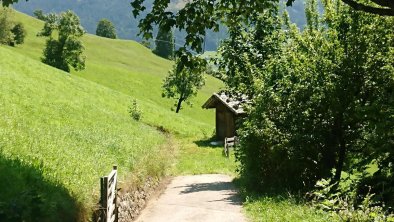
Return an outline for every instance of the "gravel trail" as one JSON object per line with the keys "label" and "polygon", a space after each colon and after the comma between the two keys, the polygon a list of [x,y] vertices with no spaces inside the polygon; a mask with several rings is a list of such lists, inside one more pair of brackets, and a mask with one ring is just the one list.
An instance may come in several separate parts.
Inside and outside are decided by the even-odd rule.
{"label": "gravel trail", "polygon": [[232,182],[232,177],[226,175],[216,174],[205,174],[203,175],[183,176],[175,177],[160,196],[150,201],[137,219],[138,222],[179,221],[197,222],[198,221],[208,222],[219,221],[228,222],[233,221],[240,222],[247,221],[242,213],[242,203]]}

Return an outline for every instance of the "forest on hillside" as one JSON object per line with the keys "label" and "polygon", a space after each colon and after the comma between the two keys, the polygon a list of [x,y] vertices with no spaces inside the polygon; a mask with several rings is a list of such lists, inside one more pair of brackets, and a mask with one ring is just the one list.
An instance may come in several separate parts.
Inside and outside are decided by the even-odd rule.
{"label": "forest on hillside", "polygon": [[[109,0],[76,0],[64,1],[40,0],[33,0],[35,1],[20,2],[13,5],[15,9],[33,16],[34,11],[41,9],[45,14],[53,12],[57,13],[68,10],[74,11],[80,18],[82,25],[88,33],[94,34],[96,30],[97,24],[101,19],[105,18],[111,21],[115,26],[118,37],[122,39],[132,39],[140,42],[142,38],[138,36],[139,30],[138,26],[139,18],[134,18],[131,12],[130,1],[128,0],[113,1]],[[219,45],[221,40],[225,39],[227,34],[227,30],[223,26],[219,32],[206,31],[206,51],[215,51]],[[303,5],[303,1],[298,1],[291,7],[287,7],[287,9],[293,22],[297,24],[300,28],[304,27],[305,21]],[[184,44],[185,33],[181,31],[176,30],[174,34],[176,47],[178,47]],[[171,3],[172,10],[178,10],[184,5],[182,0],[176,0]],[[153,1],[150,0],[145,3],[148,8],[151,8]],[[141,14],[140,18],[144,17],[144,14]],[[152,45],[155,43],[152,40]]]}

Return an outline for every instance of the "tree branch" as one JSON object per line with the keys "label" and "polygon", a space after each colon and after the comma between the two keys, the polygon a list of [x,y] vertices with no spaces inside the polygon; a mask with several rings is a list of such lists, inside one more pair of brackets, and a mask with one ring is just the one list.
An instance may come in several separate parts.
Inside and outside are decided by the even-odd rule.
{"label": "tree branch", "polygon": [[392,9],[393,11],[394,9],[394,1],[390,0],[370,0],[373,2],[376,4],[377,4],[383,7],[387,7]]}
{"label": "tree branch", "polygon": [[[359,3],[353,0],[342,0],[343,2],[353,8],[354,10],[367,12],[370,13],[379,15],[384,16],[394,16],[394,9],[384,8],[379,8],[366,5]],[[378,1],[380,0],[375,0]]]}

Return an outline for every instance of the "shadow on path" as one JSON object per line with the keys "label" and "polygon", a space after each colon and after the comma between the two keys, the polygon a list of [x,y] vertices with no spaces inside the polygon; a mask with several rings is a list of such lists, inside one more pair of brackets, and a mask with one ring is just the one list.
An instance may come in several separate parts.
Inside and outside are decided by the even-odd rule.
{"label": "shadow on path", "polygon": [[210,201],[208,202],[215,202],[224,201],[234,205],[242,205],[242,200],[238,194],[232,182],[214,182],[210,183],[201,183],[189,184],[185,186],[179,186],[174,188],[186,188],[179,193],[182,194],[186,194],[199,192],[206,191],[230,191],[226,196],[226,197],[221,199]]}

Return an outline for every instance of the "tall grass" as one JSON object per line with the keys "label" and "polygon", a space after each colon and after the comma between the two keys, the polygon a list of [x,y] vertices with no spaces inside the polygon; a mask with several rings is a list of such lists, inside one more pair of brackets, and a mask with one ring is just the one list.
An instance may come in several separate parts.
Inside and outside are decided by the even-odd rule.
{"label": "tall grass", "polygon": [[340,218],[336,217],[335,216],[321,210],[317,210],[311,206],[306,203],[302,202],[298,202],[296,197],[275,195],[273,196],[249,197],[244,204],[244,208],[248,215],[251,221],[266,222],[291,222],[295,221],[306,222],[317,222],[336,221],[340,221]]}

